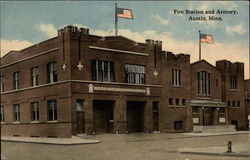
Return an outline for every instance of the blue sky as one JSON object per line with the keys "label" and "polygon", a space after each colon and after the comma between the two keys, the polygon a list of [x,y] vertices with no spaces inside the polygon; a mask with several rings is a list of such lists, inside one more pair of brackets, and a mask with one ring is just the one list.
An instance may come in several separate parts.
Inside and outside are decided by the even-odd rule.
{"label": "blue sky", "polygon": [[[205,33],[212,34],[215,42],[214,44],[202,44],[202,57],[214,65],[215,60],[224,59],[228,59],[232,61],[241,61],[245,63],[245,68],[248,69],[249,57],[249,3],[245,1],[218,1],[214,2],[204,1],[200,2],[194,1],[185,1],[181,2],[169,1],[159,1],[155,2],[145,1],[97,1],[93,2],[87,1],[75,1],[29,2],[6,1],[1,3],[1,45],[2,43],[1,55],[5,54],[10,50],[17,50],[50,38],[56,35],[56,31],[64,26],[69,25],[85,26],[89,28],[91,34],[106,35],[110,35],[114,34],[114,5],[118,2],[118,7],[131,9],[134,16],[134,20],[118,19],[119,34],[126,36],[136,41],[143,41],[147,38],[163,41],[163,49],[177,53],[184,53],[191,54],[191,60],[196,61],[198,57],[198,29]],[[190,10],[236,10],[238,14],[234,15],[220,15],[216,14],[215,16],[221,16],[224,21],[188,21],[189,16],[205,16],[203,15],[177,15],[173,13],[174,9],[183,10],[189,9]],[[248,70],[246,70],[246,78],[248,78]]]}

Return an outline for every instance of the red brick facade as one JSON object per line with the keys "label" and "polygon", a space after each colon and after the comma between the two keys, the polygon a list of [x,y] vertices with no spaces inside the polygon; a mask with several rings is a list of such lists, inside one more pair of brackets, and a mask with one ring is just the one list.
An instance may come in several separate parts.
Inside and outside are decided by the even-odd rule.
{"label": "red brick facade", "polygon": [[[198,113],[192,113],[192,107],[197,104],[195,100],[206,100],[219,106],[212,110],[213,125],[237,123],[239,129],[246,129],[245,116],[244,82],[243,63],[231,63],[227,61],[218,61],[215,68],[204,60],[190,64],[190,56],[185,54],[176,55],[162,50],[162,41],[147,40],[143,43],[138,43],[121,36],[115,36],[103,37],[90,35],[88,29],[69,26],[58,31],[58,36],[20,51],[12,51],[1,58],[2,91],[1,96],[1,116],[2,120],[1,127],[1,132],[3,136],[70,137],[79,133],[91,134],[96,133],[105,133],[150,132],[154,131],[167,132],[177,132],[192,131],[194,125],[204,125],[202,121],[204,106],[198,107]],[[210,73],[210,93],[206,95],[197,95],[197,74],[200,70]],[[229,87],[231,74],[237,76],[237,89],[231,90]],[[37,79],[38,85],[32,86],[32,67],[38,67]],[[239,101],[240,107],[227,106],[228,101]],[[219,107],[225,107],[225,113],[219,114]],[[38,111],[31,105],[34,101],[38,104]],[[225,123],[219,123],[219,116],[225,119]],[[194,118],[199,118],[199,124],[193,124]],[[15,104],[19,104],[19,110],[14,108]],[[13,74],[19,72],[19,77]],[[12,89],[16,85],[19,89]]]}

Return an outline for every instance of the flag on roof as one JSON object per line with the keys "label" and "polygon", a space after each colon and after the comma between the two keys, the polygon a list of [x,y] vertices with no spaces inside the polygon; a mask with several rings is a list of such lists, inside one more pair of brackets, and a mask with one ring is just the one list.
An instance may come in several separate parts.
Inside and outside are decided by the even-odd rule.
{"label": "flag on roof", "polygon": [[116,8],[116,16],[120,18],[134,19],[133,18],[132,10],[128,9],[120,8]]}
{"label": "flag on roof", "polygon": [[213,39],[212,35],[202,34],[200,34],[200,41],[203,43],[213,43]]}

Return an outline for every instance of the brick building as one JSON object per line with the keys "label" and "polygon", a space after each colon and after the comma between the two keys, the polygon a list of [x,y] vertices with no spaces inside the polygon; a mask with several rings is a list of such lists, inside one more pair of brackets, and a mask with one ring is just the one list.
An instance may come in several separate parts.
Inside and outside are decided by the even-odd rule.
{"label": "brick building", "polygon": [[245,114],[246,120],[246,125],[247,123],[249,128],[249,123],[248,116],[250,113],[250,79],[246,79],[248,80],[245,80],[245,102],[246,110]]}
{"label": "brick building", "polygon": [[91,134],[96,133],[111,133],[150,132],[154,131],[167,132],[178,132],[193,131],[193,126],[220,125],[235,125],[240,129],[246,129],[245,113],[244,84],[244,68],[242,63],[232,63],[225,60],[216,62],[215,67],[204,60],[190,64],[190,56],[186,54],[176,55],[170,52],[162,51],[162,41],[147,40],[143,43],[138,43],[122,36],[109,36],[105,37],[90,35],[88,29],[68,26],[58,31],[58,36],[19,51],[11,51],[1,59],[1,135],[6,136],[60,137],[68,137],[81,133]]}

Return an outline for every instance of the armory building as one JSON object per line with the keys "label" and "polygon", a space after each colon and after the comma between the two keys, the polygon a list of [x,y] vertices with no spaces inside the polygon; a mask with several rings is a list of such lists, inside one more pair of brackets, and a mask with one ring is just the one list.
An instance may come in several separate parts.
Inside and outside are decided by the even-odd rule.
{"label": "armory building", "polygon": [[1,58],[1,136],[61,137],[68,137],[82,133],[90,134],[97,133],[116,133],[149,132],[157,131],[164,132],[183,132],[202,129],[207,126],[227,126],[234,125],[239,129],[246,129],[247,124],[246,115],[244,78],[244,64],[239,62],[233,63],[226,60],[216,61],[216,67],[203,60],[190,64],[190,55],[184,54],[176,55],[170,52],[162,51],[162,41],[147,40],[143,43],[138,43],[122,36],[109,36],[105,37],[90,35],[88,29],[68,26],[58,31],[58,36],[19,51],[12,51]]}

